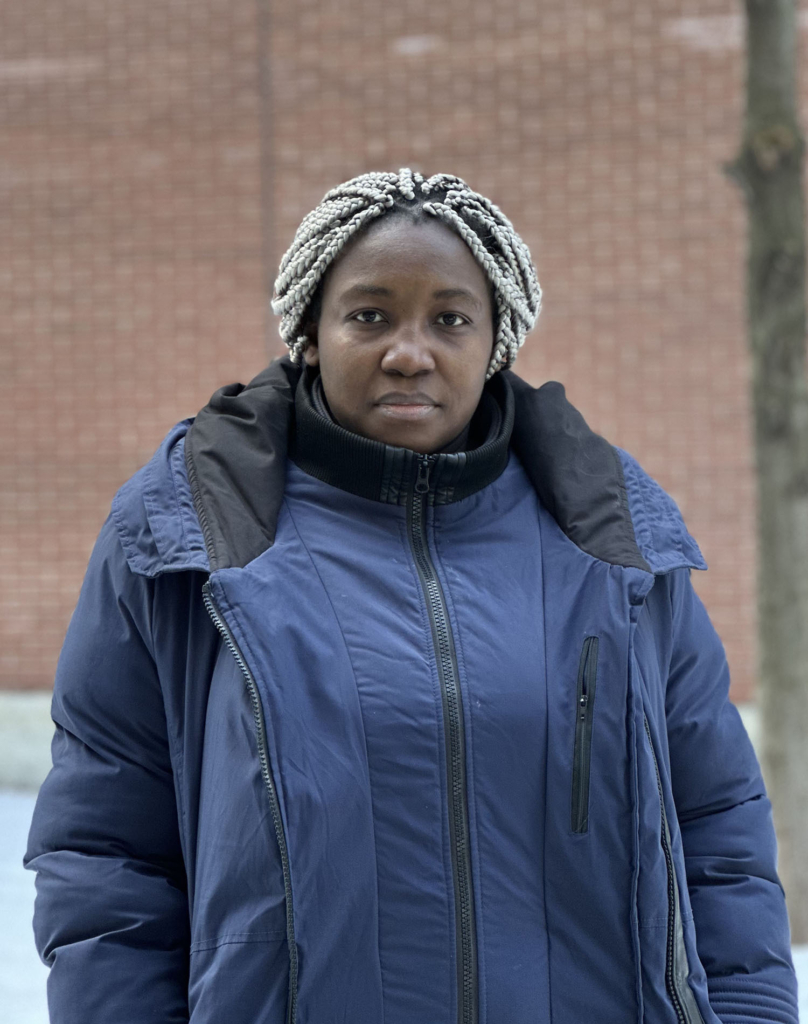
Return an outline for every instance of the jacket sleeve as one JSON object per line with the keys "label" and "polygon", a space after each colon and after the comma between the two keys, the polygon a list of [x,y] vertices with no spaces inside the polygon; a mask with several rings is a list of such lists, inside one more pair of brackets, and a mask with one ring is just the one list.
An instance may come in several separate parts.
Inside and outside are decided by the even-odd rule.
{"label": "jacket sleeve", "polygon": [[37,872],[34,930],[39,954],[49,967],[48,996],[51,1024],[176,1024],[187,1021],[188,905],[163,699],[150,644],[152,582],[129,571],[114,527],[108,519],[97,541],[59,660],[52,709],[56,730],[52,746],[53,768],[39,791],[24,864]]}
{"label": "jacket sleeve", "polygon": [[695,923],[698,953],[706,973],[711,1006],[725,1024],[760,1024],[765,1021],[797,1024],[797,990],[790,949],[789,928],[783,892],[776,870],[776,842],[769,803],[757,759],[736,708],[728,701],[729,673],[724,648],[691,584],[689,570],[674,572],[671,587],[673,630],[666,708],[673,794],[681,830],[689,894]]}

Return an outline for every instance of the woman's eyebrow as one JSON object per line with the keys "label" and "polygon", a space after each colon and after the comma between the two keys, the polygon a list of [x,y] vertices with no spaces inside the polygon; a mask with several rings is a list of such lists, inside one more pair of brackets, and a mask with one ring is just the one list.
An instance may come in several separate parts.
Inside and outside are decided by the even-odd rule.
{"label": "woman's eyebrow", "polygon": [[433,298],[447,299],[452,298],[465,298],[472,302],[476,307],[482,309],[482,304],[478,297],[468,290],[463,288],[451,288],[447,289],[443,289],[433,292]]}
{"label": "woman's eyebrow", "polygon": [[[393,290],[384,286],[365,284],[355,284],[346,289],[340,296],[341,300],[346,301],[369,295],[374,296],[389,297],[393,296]],[[483,304],[476,295],[467,289],[456,287],[436,290],[432,294],[433,298],[438,299],[465,298],[480,310]]]}
{"label": "woman's eyebrow", "polygon": [[385,297],[389,297],[393,294],[392,290],[383,286],[357,284],[350,287],[340,295],[342,300],[347,300],[366,295],[372,295]]}

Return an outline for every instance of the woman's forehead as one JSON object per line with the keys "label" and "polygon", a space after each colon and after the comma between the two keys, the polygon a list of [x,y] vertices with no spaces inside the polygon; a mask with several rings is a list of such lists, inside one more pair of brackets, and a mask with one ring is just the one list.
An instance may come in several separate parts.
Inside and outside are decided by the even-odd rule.
{"label": "woman's forehead", "polygon": [[418,280],[432,285],[435,291],[464,290],[478,296],[487,296],[489,289],[487,277],[468,246],[456,233],[443,224],[432,219],[414,220],[408,217],[393,217],[388,221],[383,217],[354,239],[330,270],[326,284],[326,291],[353,292],[361,288],[396,290],[403,284]]}

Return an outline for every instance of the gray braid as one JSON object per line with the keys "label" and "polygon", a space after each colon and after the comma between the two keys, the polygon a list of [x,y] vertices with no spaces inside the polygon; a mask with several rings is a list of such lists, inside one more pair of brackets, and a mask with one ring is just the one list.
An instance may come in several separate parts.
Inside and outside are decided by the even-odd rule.
{"label": "gray braid", "polygon": [[499,370],[512,365],[527,333],[533,328],[541,307],[541,290],[528,248],[507,219],[493,202],[470,189],[462,179],[444,173],[426,179],[406,167],[398,172],[370,172],[351,179],[326,193],[321,203],[303,219],[292,243],[281,261],[271,305],[274,313],[281,316],[280,335],[291,350],[292,360],[299,362],[309,340],[303,332],[312,299],[325,274],[352,237],[393,208],[419,207],[454,230],[468,245],[494,289],[496,333],[487,379]]}

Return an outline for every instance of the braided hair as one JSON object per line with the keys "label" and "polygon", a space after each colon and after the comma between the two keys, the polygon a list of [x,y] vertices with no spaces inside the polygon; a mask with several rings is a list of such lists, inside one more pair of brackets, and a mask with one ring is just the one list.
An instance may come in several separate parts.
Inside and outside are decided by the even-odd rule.
{"label": "braided hair", "polygon": [[513,363],[527,333],[533,328],[541,306],[541,290],[528,248],[505,216],[490,200],[471,190],[461,178],[441,173],[427,179],[405,167],[398,172],[367,172],[328,191],[319,205],[304,218],[280,264],[271,305],[274,313],[281,316],[280,335],[291,350],[291,359],[298,363],[310,340],[304,332],[307,323],[318,315],[324,276],[348,242],[376,218],[396,212],[433,216],[455,231],[467,244],[490,282],[494,300],[495,342],[486,378]]}

